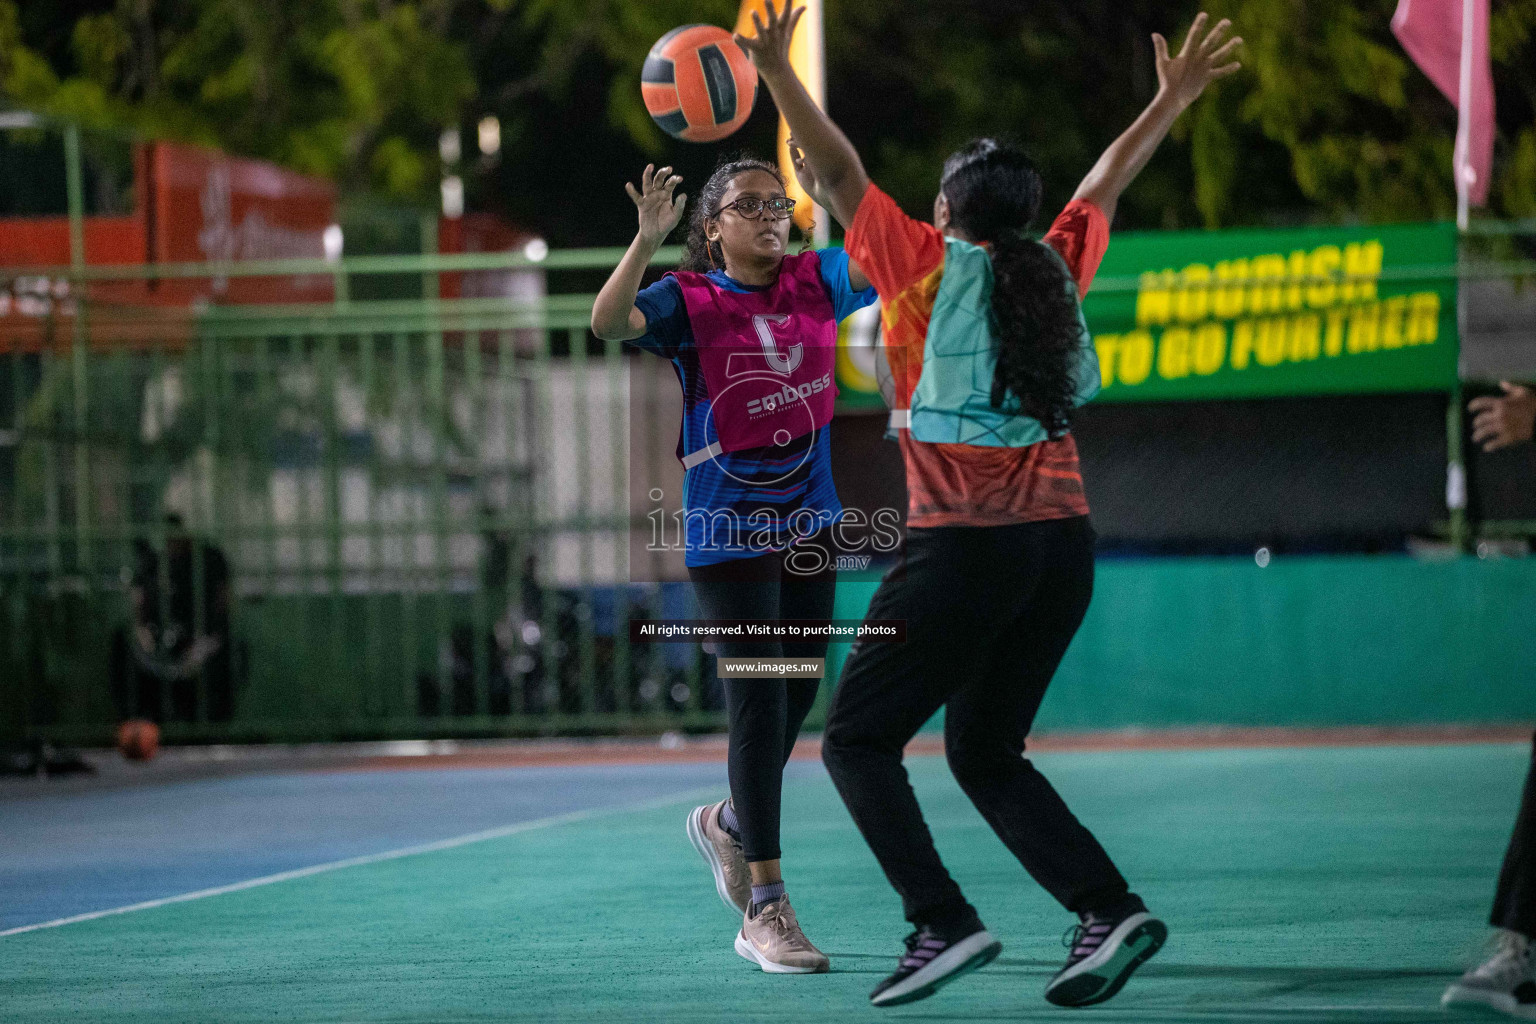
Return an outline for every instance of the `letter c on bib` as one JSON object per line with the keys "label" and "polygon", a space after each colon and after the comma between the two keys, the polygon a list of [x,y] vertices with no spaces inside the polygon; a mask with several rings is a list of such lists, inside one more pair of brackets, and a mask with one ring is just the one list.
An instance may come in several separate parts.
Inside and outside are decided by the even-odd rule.
{"label": "letter c on bib", "polygon": [[798,343],[791,346],[787,355],[779,351],[772,330],[774,326],[782,326],[788,323],[789,316],[781,314],[774,315],[758,314],[753,316],[754,327],[764,351],[764,355],[770,368],[779,374],[791,374],[800,364],[803,357],[803,345]]}

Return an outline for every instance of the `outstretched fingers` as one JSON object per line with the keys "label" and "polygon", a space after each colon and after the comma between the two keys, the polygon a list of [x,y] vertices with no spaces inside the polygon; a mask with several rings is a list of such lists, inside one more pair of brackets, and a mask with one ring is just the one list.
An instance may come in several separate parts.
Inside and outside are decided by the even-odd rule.
{"label": "outstretched fingers", "polygon": [[673,192],[682,181],[681,176],[672,173],[673,169],[669,165],[658,169],[652,164],[648,164],[641,176],[639,189],[631,182],[626,181],[624,185],[627,194],[635,204],[643,210],[647,207],[658,202],[664,202],[675,206],[678,200],[673,196]]}
{"label": "outstretched fingers", "polygon": [[1179,56],[1183,57],[1190,53],[1191,47],[1197,46],[1197,40],[1208,19],[1208,15],[1202,11],[1195,18],[1182,45]]}
{"label": "outstretched fingers", "polygon": [[1222,39],[1231,28],[1230,20],[1224,18],[1216,24],[1200,43],[1198,54],[1203,56],[1210,53],[1221,44]]}
{"label": "outstretched fingers", "polygon": [[765,7],[769,15],[768,29],[773,30],[778,30],[782,28],[784,23],[791,20],[791,16],[803,12],[803,7],[795,11],[791,11],[792,0],[784,0],[782,7],[774,0],[766,0]]}
{"label": "outstretched fingers", "polygon": [[797,28],[799,22],[801,18],[805,13],[806,7],[802,7],[796,8],[788,14],[788,21],[785,31],[785,35],[792,38]]}
{"label": "outstretched fingers", "polygon": [[[785,0],[782,8],[775,4],[774,0],[767,0],[765,6],[768,16],[766,24],[758,11],[754,10],[751,15],[755,38],[746,41],[762,46],[784,41],[784,37],[791,37],[805,11],[805,7],[791,8],[792,0]],[[738,35],[736,38],[739,44],[744,41],[744,37]]]}
{"label": "outstretched fingers", "polygon": [[1212,65],[1217,65],[1232,55],[1236,49],[1243,41],[1240,36],[1235,36],[1217,49],[1209,53],[1206,58],[1207,62]]}

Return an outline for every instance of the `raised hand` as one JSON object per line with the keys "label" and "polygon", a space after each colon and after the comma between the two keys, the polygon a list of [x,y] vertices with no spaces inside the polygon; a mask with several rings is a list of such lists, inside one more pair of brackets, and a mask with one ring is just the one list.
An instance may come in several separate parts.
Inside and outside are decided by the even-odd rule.
{"label": "raised hand", "polygon": [[637,191],[633,184],[626,182],[624,188],[639,210],[639,237],[648,244],[659,246],[681,220],[686,202],[686,194],[673,194],[683,178],[673,174],[670,166],[657,169],[648,164],[641,178],[641,188]]}
{"label": "raised hand", "polygon": [[790,46],[796,27],[805,11],[804,7],[790,9],[794,0],[782,0],[782,9],[776,5],[776,0],[766,0],[768,20],[766,24],[755,10],[751,16],[756,36],[748,37],[738,34],[734,37],[736,42],[747,54],[757,68],[760,75],[768,76],[791,71],[789,56]]}
{"label": "raised hand", "polygon": [[1153,33],[1152,37],[1155,53],[1160,92],[1176,99],[1181,107],[1190,105],[1211,82],[1236,72],[1241,62],[1228,60],[1242,41],[1240,36],[1222,41],[1232,24],[1225,18],[1207,33],[1203,31],[1209,18],[1203,11],[1195,19],[1178,54],[1170,57],[1167,41],[1161,34]]}
{"label": "raised hand", "polygon": [[1536,395],[1527,387],[1501,381],[1502,396],[1484,396],[1473,399],[1468,408],[1476,414],[1473,423],[1472,441],[1481,445],[1484,451],[1490,452],[1532,439],[1533,428],[1536,424]]}
{"label": "raised hand", "polygon": [[843,225],[851,225],[870,182],[854,147],[805,89],[789,62],[790,41],[805,8],[792,9],[793,0],[768,0],[766,24],[761,14],[753,13],[755,36],[749,38],[739,34],[734,39],[749,54],[803,155],[805,167],[814,170],[817,198]]}

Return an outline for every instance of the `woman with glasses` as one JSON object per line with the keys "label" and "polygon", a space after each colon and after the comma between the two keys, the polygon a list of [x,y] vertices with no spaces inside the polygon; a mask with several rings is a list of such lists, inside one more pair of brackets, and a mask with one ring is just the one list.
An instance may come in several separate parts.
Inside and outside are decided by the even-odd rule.
{"label": "woman with glasses", "polygon": [[[684,467],[685,562],[704,618],[719,620],[829,620],[836,592],[829,527],[843,514],[831,474],[829,429],[836,390],[833,383],[837,323],[876,298],[868,280],[840,248],[786,255],[794,204],[776,167],[761,160],[737,159],[720,165],[704,186],[691,218],[684,268],[640,291],[641,276],[664,239],[680,223],[686,202],[672,169],[647,167],[639,188],[625,184],[639,211],[639,233],[595,301],[591,329],[600,339],[625,341],[671,360],[683,389],[684,411],[677,454]],[[740,955],[774,974],[826,972],[829,961],[805,936],[786,896],[780,865],[780,809],[783,769],[819,687],[819,678],[724,680],[730,732],[728,765],[731,799],[693,809],[686,824],[691,842],[712,868],[718,895],[743,920],[734,945]],[[824,659],[827,639],[798,642],[739,638],[715,642],[717,656],[732,658]]]}

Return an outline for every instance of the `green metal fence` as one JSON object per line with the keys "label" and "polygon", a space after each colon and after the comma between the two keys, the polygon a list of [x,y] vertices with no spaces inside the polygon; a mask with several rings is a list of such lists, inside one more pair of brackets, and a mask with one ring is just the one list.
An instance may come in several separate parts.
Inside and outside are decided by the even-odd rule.
{"label": "green metal fence", "polygon": [[[538,264],[518,256],[367,258],[331,264],[77,268],[13,282],[28,315],[9,317],[0,353],[0,734],[98,742],[122,716],[162,717],[168,740],[560,733],[716,727],[698,650],[629,644],[630,616],[660,614],[683,597],[664,584],[630,585],[625,556],[631,522],[626,456],[630,384],[621,347],[589,336],[590,294],[433,299],[442,273],[473,270],[532,275],[611,268],[614,252],[556,253]],[[151,310],[90,301],[93,287],[151,273],[161,278],[324,272],[336,281],[334,303]],[[366,275],[407,275],[421,279],[427,299],[350,301]]]}
{"label": "green metal fence", "polygon": [[[509,253],[111,267],[85,265],[78,158],[69,179],[72,264],[0,274],[8,304],[0,314],[0,740],[105,741],[123,716],[158,716],[170,741],[556,734],[718,728],[723,722],[698,648],[629,643],[629,618],[688,614],[686,584],[632,584],[629,534],[646,528],[625,460],[638,451],[667,462],[676,420],[651,414],[647,402],[677,387],[662,362],[634,359],[587,333],[592,283],[615,264],[622,250],[554,251],[540,262]],[[305,306],[123,303],[127,282],[200,282],[241,276],[329,278],[334,300]],[[1536,265],[1495,245],[1474,264],[1409,268],[1416,280],[1530,278]],[[521,297],[438,298],[440,283],[467,275],[533,275],[539,284]],[[1460,401],[1451,395],[1450,459],[1460,461]],[[1102,277],[1096,292],[1135,292],[1137,280]],[[1468,535],[1461,509],[1451,509],[1451,534],[1460,546]],[[637,421],[657,431],[631,443]]]}
{"label": "green metal fence", "polygon": [[[686,584],[633,585],[626,560],[631,530],[644,530],[626,464],[631,451],[655,451],[664,462],[674,419],[632,446],[635,406],[635,361],[587,332],[592,295],[555,287],[609,270],[620,251],[555,252],[539,263],[510,254],[353,258],[342,261],[56,268],[10,278],[11,309],[0,335],[0,737],[99,743],[124,716],[160,717],[169,741],[555,734],[718,728],[722,723],[699,650],[628,642],[629,618],[687,614]],[[127,280],[326,274],[335,300],[304,306],[129,306],[108,301]],[[550,284],[525,297],[434,298],[444,274],[532,274]],[[1508,274],[1510,265],[1422,270],[1425,277]],[[379,281],[414,280],[416,298],[350,298],[388,292]],[[1134,290],[1136,281],[1104,278],[1096,289]],[[652,378],[659,391],[677,390],[667,375]]]}

